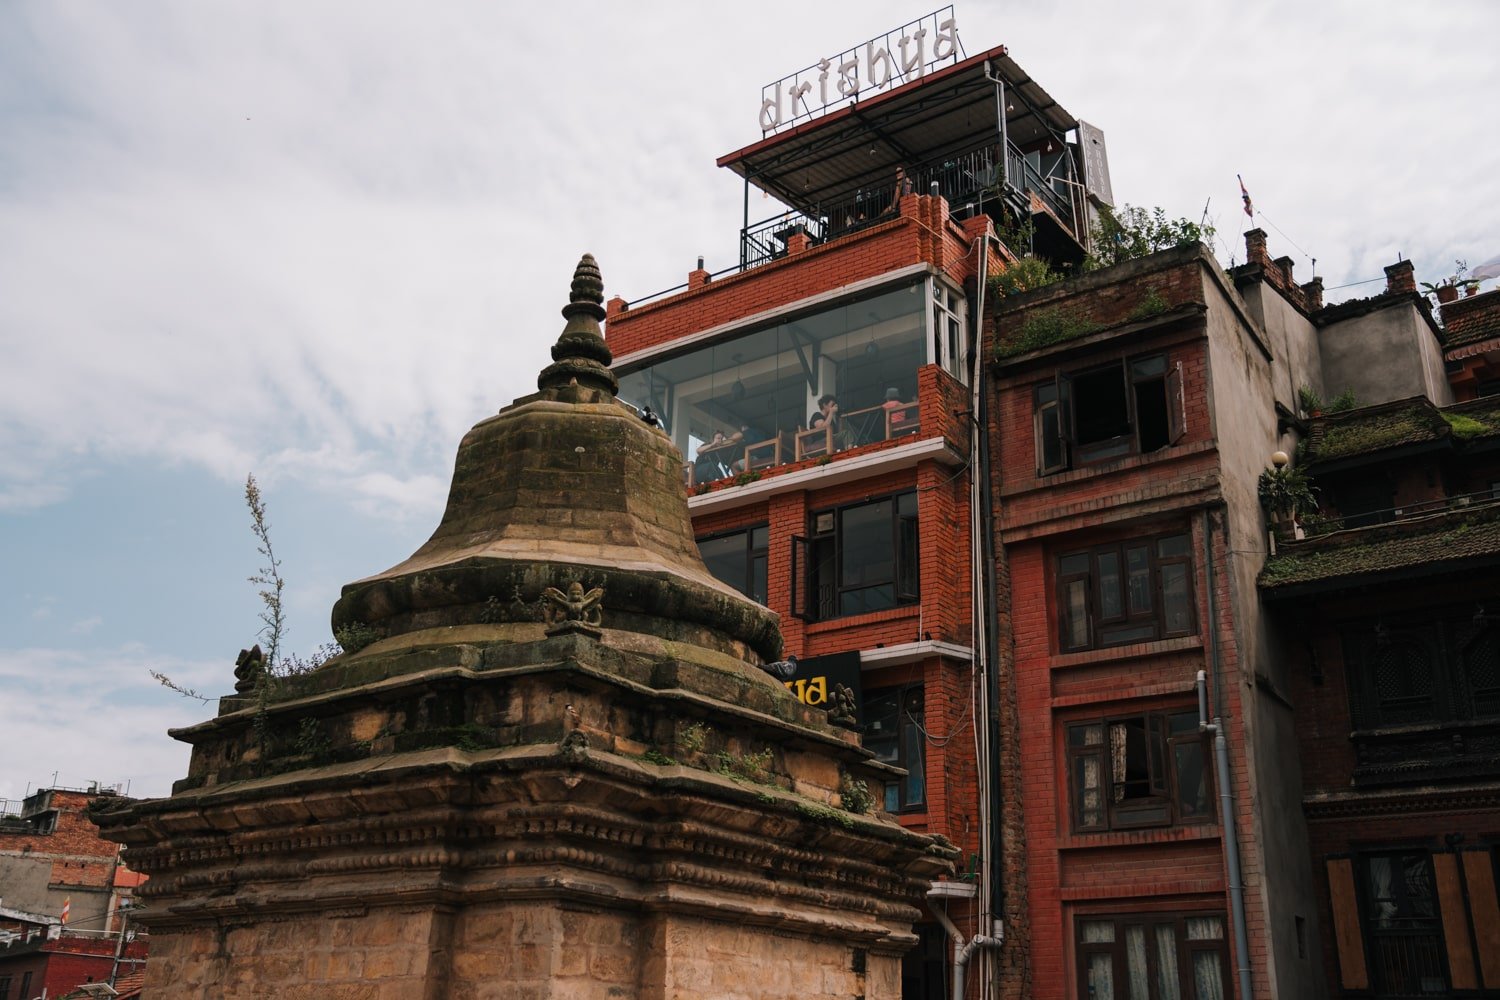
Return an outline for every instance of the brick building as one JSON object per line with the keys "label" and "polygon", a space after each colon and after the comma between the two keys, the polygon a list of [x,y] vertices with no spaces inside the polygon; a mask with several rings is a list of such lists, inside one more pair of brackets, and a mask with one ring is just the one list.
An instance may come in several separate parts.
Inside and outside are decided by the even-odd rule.
{"label": "brick building", "polygon": [[[1391,265],[1383,294],[1325,307],[1319,280],[1297,285],[1289,258],[1270,259],[1262,231],[1246,234],[1248,263],[1227,273],[1197,246],[1167,251],[1000,302],[990,325],[995,419],[989,422],[998,572],[1010,597],[1001,669],[1020,724],[1003,738],[1018,760],[1021,821],[1009,832],[1024,848],[1034,996],[1413,996],[1496,989],[1500,943],[1493,865],[1500,798],[1492,737],[1497,635],[1487,609],[1496,603],[1496,447],[1500,417],[1484,367],[1494,354],[1485,295],[1448,306],[1450,334],[1416,291],[1410,262]],[[1272,550],[1258,493],[1277,452],[1296,452],[1296,470],[1314,478],[1323,507]],[[1321,396],[1343,396],[1350,413],[1312,415]],[[1214,736],[1225,736],[1221,772]]]}
{"label": "brick building", "polygon": [[[0,967],[0,1000],[25,1000],[40,995],[57,996],[83,983],[108,981],[122,934],[128,934],[122,915],[142,878],[119,861],[119,846],[101,838],[87,811],[92,802],[119,795],[115,790],[96,786],[86,789],[52,788],[39,790],[16,805],[0,809]],[[122,955],[126,971],[144,959],[148,940],[132,936]]]}
{"label": "brick building", "polygon": [[[998,726],[984,648],[992,605],[971,583],[985,568],[972,552],[978,483],[970,474],[978,447],[975,341],[987,276],[1029,246],[1007,247],[994,233],[1025,220],[1037,249],[1058,260],[1079,260],[1088,226],[1085,180],[1107,192],[1101,137],[1068,114],[1000,48],[930,64],[911,83],[868,94],[819,116],[762,123],[763,139],[718,159],[752,186],[786,206],[772,219],[744,222],[738,265],[711,275],[701,259],[683,286],[640,300],[608,303],[607,337],[624,399],[657,418],[684,456],[684,482],[701,550],[711,572],[779,613],[786,652],[802,659],[790,687],[810,704],[830,704],[837,684],[851,689],[865,744],[908,774],[885,785],[883,806],[911,829],[944,834],[964,851],[964,875],[938,887],[904,971],[904,997],[944,997],[952,952],[942,920],[965,941],[1011,935],[1003,915],[1018,912],[1019,871],[1005,885],[998,862],[1000,798],[980,778]],[[989,978],[993,952],[980,948],[970,980]],[[1025,969],[1013,945],[1003,958],[1018,988]],[[1093,145],[1087,156],[1076,140],[1082,127]]]}

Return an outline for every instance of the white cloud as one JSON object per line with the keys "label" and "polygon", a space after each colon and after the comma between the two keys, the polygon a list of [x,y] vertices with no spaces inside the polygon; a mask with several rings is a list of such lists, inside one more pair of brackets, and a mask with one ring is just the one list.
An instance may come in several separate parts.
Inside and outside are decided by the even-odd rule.
{"label": "white cloud", "polygon": [[70,633],[81,635],[88,635],[95,631],[102,624],[104,620],[101,616],[95,615],[74,622],[70,627]]}
{"label": "white cloud", "polygon": [[165,730],[187,725],[212,717],[213,708],[170,692],[151,679],[149,670],[164,672],[178,682],[216,696],[232,689],[232,667],[222,663],[192,662],[149,652],[136,643],[124,646],[76,650],[40,648],[0,649],[0,702],[6,705],[7,745],[14,749],[5,774],[0,776],[0,798],[21,798],[29,781],[33,788],[50,781],[55,770],[60,784],[80,787],[95,779],[106,784],[130,783],[132,795],[167,795],[172,781],[187,774],[188,746],[171,741]]}

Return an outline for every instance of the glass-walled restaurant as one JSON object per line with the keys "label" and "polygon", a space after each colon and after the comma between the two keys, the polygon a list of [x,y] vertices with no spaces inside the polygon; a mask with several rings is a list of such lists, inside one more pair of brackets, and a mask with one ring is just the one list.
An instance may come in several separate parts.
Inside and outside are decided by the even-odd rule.
{"label": "glass-walled restaurant", "polygon": [[687,483],[701,483],[921,433],[916,374],[923,364],[941,364],[959,378],[967,369],[964,296],[935,278],[916,276],[900,284],[749,327],[711,345],[699,346],[620,370],[620,397],[638,408],[650,407],[684,456]]}

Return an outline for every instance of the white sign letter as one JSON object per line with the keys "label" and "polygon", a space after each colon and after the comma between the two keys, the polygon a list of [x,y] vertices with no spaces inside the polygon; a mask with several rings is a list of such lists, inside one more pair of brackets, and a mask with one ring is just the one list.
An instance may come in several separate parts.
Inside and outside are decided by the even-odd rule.
{"label": "white sign letter", "polygon": [[781,92],[779,86],[775,91],[773,97],[764,99],[760,111],[760,125],[763,132],[768,131],[779,126],[782,120],[781,101]]}
{"label": "white sign letter", "polygon": [[819,76],[820,98],[821,105],[825,106],[829,103],[829,99],[827,83],[831,66],[830,60],[825,57],[819,61],[818,66],[821,72]]}
{"label": "white sign letter", "polygon": [[[904,77],[908,74],[914,74],[918,77],[922,77],[925,73],[925,38],[927,33],[925,28],[920,28],[910,36],[902,37],[899,42],[901,50],[901,60],[900,71]],[[911,41],[916,41],[916,54],[914,58],[908,54],[908,46]]]}
{"label": "white sign letter", "polygon": [[934,43],[933,57],[935,61],[946,59],[953,56],[957,50],[957,32],[955,19],[950,18],[938,24],[938,31]]}
{"label": "white sign letter", "polygon": [[872,87],[877,88],[883,87],[890,82],[893,69],[893,60],[888,50],[883,47],[877,48],[873,41],[867,44],[867,71]]}
{"label": "white sign letter", "polygon": [[853,58],[840,63],[838,67],[840,75],[838,86],[839,91],[842,96],[848,97],[857,95],[860,89],[858,58]]}

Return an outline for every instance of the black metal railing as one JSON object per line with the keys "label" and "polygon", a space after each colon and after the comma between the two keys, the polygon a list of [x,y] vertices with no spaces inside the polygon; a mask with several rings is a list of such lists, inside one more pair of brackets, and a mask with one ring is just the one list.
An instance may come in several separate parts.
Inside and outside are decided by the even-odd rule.
{"label": "black metal railing", "polygon": [[1375,525],[1500,504],[1500,494],[1491,488],[1479,492],[1449,496],[1404,504],[1398,507],[1333,515],[1313,514],[1299,519],[1298,524],[1304,538],[1313,538],[1343,530],[1351,530]]}

